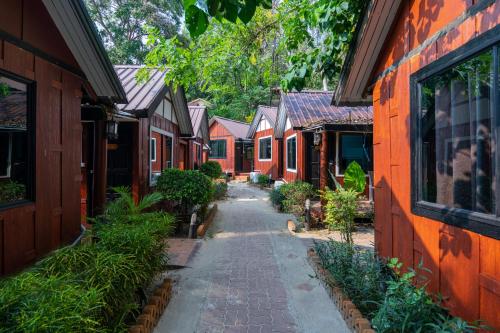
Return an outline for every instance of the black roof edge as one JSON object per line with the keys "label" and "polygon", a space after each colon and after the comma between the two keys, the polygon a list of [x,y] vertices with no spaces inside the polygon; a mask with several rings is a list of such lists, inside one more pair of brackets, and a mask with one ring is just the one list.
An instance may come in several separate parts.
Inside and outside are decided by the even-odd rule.
{"label": "black roof edge", "polygon": [[114,102],[119,103],[128,103],[127,97],[125,92],[111,62],[105,49],[101,39],[99,38],[99,34],[95,25],[90,17],[86,6],[83,2],[83,0],[72,0],[76,5],[76,12],[81,19],[84,24],[85,22],[84,28],[88,33],[95,48],[98,54],[101,59],[106,65],[106,73],[112,83],[118,94],[118,96],[112,98]]}
{"label": "black roof edge", "polygon": [[356,28],[343,64],[341,72],[339,77],[338,84],[334,92],[331,104],[334,105],[339,105],[339,100],[342,88],[342,85],[350,71],[355,53],[360,40],[362,28],[365,24],[368,18],[368,14],[370,9],[373,2],[372,0],[366,0],[365,6],[361,12],[360,16],[357,23]]}

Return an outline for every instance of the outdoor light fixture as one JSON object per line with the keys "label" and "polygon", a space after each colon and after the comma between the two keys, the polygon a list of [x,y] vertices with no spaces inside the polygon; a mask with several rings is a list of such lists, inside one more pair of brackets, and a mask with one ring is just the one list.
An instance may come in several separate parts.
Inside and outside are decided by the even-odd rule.
{"label": "outdoor light fixture", "polygon": [[313,137],[314,144],[315,146],[319,146],[321,143],[322,137],[322,133],[320,132],[315,132],[314,135],[314,139]]}
{"label": "outdoor light fixture", "polygon": [[108,139],[114,139],[114,140],[118,139],[118,122],[113,119],[109,120],[108,119],[106,126],[106,132]]}

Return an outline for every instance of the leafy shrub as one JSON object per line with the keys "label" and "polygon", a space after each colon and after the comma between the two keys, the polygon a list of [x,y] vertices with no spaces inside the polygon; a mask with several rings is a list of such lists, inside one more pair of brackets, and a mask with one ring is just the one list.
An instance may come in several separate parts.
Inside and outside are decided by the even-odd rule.
{"label": "leafy shrub", "polygon": [[269,195],[271,200],[272,204],[278,207],[281,209],[283,205],[283,201],[285,200],[285,196],[283,194],[281,190],[281,187],[277,188],[273,188]]}
{"label": "leafy shrub", "polygon": [[24,185],[14,181],[9,180],[4,182],[0,182],[0,203],[6,203],[24,199],[25,197],[26,190]]}
{"label": "leafy shrub", "polygon": [[283,204],[283,208],[285,212],[294,214],[298,217],[303,217],[305,213],[305,203],[306,199],[314,197],[317,194],[314,188],[310,183],[298,181],[291,183],[284,184],[279,188],[284,197]]}
{"label": "leafy shrub", "polygon": [[459,318],[455,318],[449,315],[446,309],[442,308],[439,303],[435,303],[432,298],[425,290],[425,286],[416,287],[414,284],[417,277],[413,271],[401,272],[402,265],[396,258],[390,259],[389,264],[387,264],[370,251],[355,249],[352,244],[333,241],[316,244],[316,250],[323,266],[330,272],[338,285],[366,317],[372,321],[372,325],[377,332],[391,333],[408,332],[474,332],[479,327],[467,323]]}
{"label": "leafy shrub", "polygon": [[225,182],[224,182],[217,181],[213,182],[213,197],[215,200],[219,200],[225,197],[227,193],[228,187],[227,183]]}
{"label": "leafy shrub", "polygon": [[213,194],[213,189],[211,181],[208,177],[199,171],[193,170],[184,171],[177,169],[165,169],[158,178],[157,183],[157,188],[162,194],[165,199],[175,201],[179,201],[184,205],[188,207],[196,205],[204,205],[210,202]]}
{"label": "leafy shrub", "polygon": [[349,189],[338,188],[334,191],[326,188],[322,196],[326,203],[324,207],[325,213],[325,217],[324,222],[332,229],[339,230],[343,241],[350,243],[352,243],[352,233],[355,227],[354,223],[354,219],[356,215],[358,194],[355,190]]}
{"label": "leafy shrub", "polygon": [[267,175],[263,174],[259,174],[257,178],[257,184],[259,184],[261,186],[267,186],[269,183],[270,177]]}
{"label": "leafy shrub", "polygon": [[208,161],[201,165],[200,171],[207,176],[213,179],[219,178],[222,174],[222,169],[219,163],[214,161]]}
{"label": "leafy shrub", "polygon": [[139,291],[145,288],[162,272],[167,268],[166,245],[165,239],[171,229],[173,217],[162,212],[143,212],[161,199],[161,195],[154,193],[146,197],[135,205],[129,190],[117,187],[118,199],[108,205],[103,216],[92,220],[95,224],[91,231],[92,242],[58,250],[31,269],[0,284],[0,322],[7,323],[0,328],[0,332],[80,332],[125,331],[127,322],[139,308]]}
{"label": "leafy shrub", "polygon": [[344,173],[344,187],[347,189],[351,189],[358,193],[362,193],[365,191],[366,183],[366,175],[361,167],[356,161],[352,161],[348,166]]}

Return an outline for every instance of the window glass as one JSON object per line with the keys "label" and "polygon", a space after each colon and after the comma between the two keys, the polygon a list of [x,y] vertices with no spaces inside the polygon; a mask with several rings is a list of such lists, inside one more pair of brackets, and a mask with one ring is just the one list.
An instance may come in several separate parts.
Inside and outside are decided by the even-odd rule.
{"label": "window glass", "polygon": [[168,136],[163,136],[165,141],[165,148],[166,152],[165,153],[165,162],[163,166],[161,167],[164,169],[173,167],[173,141],[172,137]]}
{"label": "window glass", "polygon": [[492,97],[494,93],[493,88],[493,54],[491,49],[471,59],[433,76],[421,82],[420,91],[420,110],[419,117],[421,132],[420,198],[422,200],[451,207],[492,214],[495,210],[494,171],[495,148],[492,123],[493,112],[498,112],[498,107],[492,107]]}
{"label": "window glass", "polygon": [[222,159],[226,158],[226,140],[211,140],[210,143],[211,150],[210,151],[210,158],[218,158]]}
{"label": "window glass", "polygon": [[287,169],[296,170],[296,137],[292,137],[292,138],[287,139]]}
{"label": "window glass", "polygon": [[151,141],[151,161],[155,162],[156,160],[156,148],[157,150],[156,142],[156,138],[152,138]]}
{"label": "window glass", "polygon": [[259,159],[263,160],[264,159],[271,159],[272,157],[272,140],[270,136],[269,138],[267,138],[259,139]]}
{"label": "window glass", "polygon": [[351,162],[356,161],[366,173],[372,169],[372,134],[342,133],[340,134],[339,151],[339,170],[340,174],[343,174]]}
{"label": "window glass", "polygon": [[28,180],[28,88],[26,84],[11,79],[4,76],[0,75],[0,205],[7,204],[28,198],[27,194]]}

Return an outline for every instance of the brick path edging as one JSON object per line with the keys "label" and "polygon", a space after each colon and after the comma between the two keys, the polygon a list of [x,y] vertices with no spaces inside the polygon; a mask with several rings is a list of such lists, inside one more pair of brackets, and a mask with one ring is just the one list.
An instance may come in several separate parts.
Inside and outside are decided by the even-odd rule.
{"label": "brick path edging", "polygon": [[160,318],[168,304],[171,298],[172,292],[172,280],[168,278],[154,291],[153,295],[150,299],[148,304],[143,309],[142,314],[138,316],[134,325],[129,328],[128,333],[152,333]]}
{"label": "brick path edging", "polygon": [[320,259],[314,249],[310,248],[308,251],[308,260],[323,285],[326,289],[330,297],[334,302],[345,320],[347,325],[352,332],[359,333],[375,333],[375,331],[371,328],[370,321],[364,317],[354,304],[344,293],[341,288],[339,288],[335,280],[329,271],[322,267]]}
{"label": "brick path edging", "polygon": [[218,208],[217,204],[213,204],[213,207],[211,208],[202,224],[198,226],[197,231],[197,236],[201,238],[204,237],[206,232],[212,223],[213,221]]}

